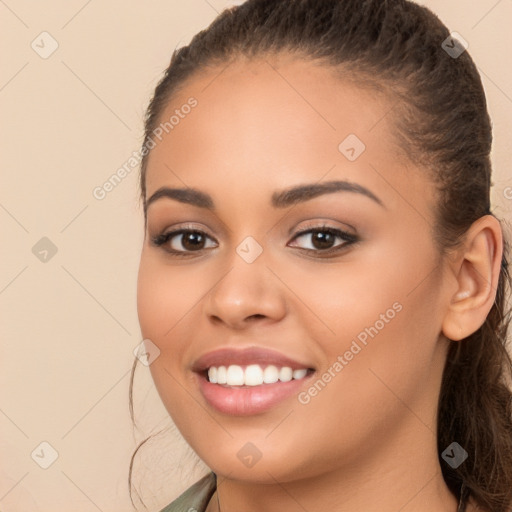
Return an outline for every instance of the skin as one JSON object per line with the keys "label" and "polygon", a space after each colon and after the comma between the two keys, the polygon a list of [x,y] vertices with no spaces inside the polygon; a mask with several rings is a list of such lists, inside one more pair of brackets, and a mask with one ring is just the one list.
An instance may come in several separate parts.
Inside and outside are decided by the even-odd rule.
{"label": "skin", "polygon": [[[437,404],[448,339],[460,340],[479,328],[493,304],[503,245],[498,221],[487,215],[472,227],[463,245],[442,258],[432,238],[436,193],[424,170],[415,167],[397,147],[391,134],[392,104],[388,98],[336,77],[328,69],[289,57],[274,57],[247,62],[239,61],[195,75],[169,103],[161,119],[166,119],[192,95],[199,103],[148,155],[146,199],[161,187],[195,187],[211,195],[217,208],[212,211],[165,198],[152,202],[147,210],[147,230],[140,262],[138,289],[138,313],[143,336],[157,345],[161,352],[150,368],[161,399],[186,440],[221,482],[207,510],[227,512],[322,511],[456,512],[457,502],[442,478],[435,437]],[[293,396],[264,413],[245,417],[229,416],[212,409],[201,395],[191,365],[202,354],[221,347],[269,347],[316,368],[315,381],[348,349],[356,336],[398,302],[403,309],[305,406]],[[366,187],[381,200],[382,205],[359,193],[339,192],[323,195],[282,210],[270,207],[271,194],[292,185],[343,179]],[[186,223],[208,234],[205,248],[194,253],[178,234],[171,247],[192,253],[182,259],[151,243],[151,237]],[[295,238],[297,231],[324,224],[356,234],[360,241],[326,258],[310,234]],[[338,149],[339,143],[352,133],[365,143],[367,149],[352,163]],[[236,247],[249,235],[261,245],[263,253],[250,265],[237,254]],[[251,469],[243,465],[236,453],[249,441],[261,451],[261,458]],[[345,243],[336,237],[331,246]]]}

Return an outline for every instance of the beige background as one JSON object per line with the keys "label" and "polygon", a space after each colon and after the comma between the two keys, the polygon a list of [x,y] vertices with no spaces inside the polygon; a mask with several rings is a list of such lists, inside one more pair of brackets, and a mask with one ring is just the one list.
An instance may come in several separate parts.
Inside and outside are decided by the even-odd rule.
{"label": "beige background", "polygon": [[[0,0],[2,63],[0,71],[0,102],[2,126],[0,209],[2,246],[0,277],[1,336],[0,409],[0,511],[115,512],[132,510],[127,491],[127,468],[133,447],[144,435],[170,426],[144,453],[136,467],[136,483],[140,485],[149,510],[158,510],[196,480],[205,470],[174,430],[155,392],[147,368],[139,364],[135,388],[138,428],[133,431],[128,412],[128,383],[134,348],[141,341],[136,312],[136,275],[142,235],[142,215],[137,202],[137,168],[101,201],[93,198],[92,189],[103,184],[141,145],[143,113],[152,91],[176,45],[186,42],[231,2],[220,0],[155,0],[151,2],[111,0],[83,0],[32,2],[25,0]],[[498,216],[512,219],[512,145],[512,30],[512,0],[449,0],[430,0],[424,3],[435,11],[452,31],[457,31],[469,42],[469,50],[481,70],[495,129],[493,207]],[[55,255],[49,252],[45,263],[31,251],[34,245],[45,236],[58,248]],[[48,442],[59,456],[47,470],[36,464],[50,461],[51,449],[39,443]],[[53,37],[59,48],[45,60],[38,54],[50,51]]]}

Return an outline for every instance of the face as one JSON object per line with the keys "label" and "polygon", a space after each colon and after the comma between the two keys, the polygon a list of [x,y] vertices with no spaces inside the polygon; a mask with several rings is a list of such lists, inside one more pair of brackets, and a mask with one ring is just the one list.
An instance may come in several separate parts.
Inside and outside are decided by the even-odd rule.
{"label": "face", "polygon": [[[161,352],[149,367],[162,401],[186,440],[214,472],[244,480],[261,482],[286,481],[376,464],[377,459],[408,441],[421,450],[421,441],[434,439],[436,406],[447,344],[440,334],[446,295],[442,263],[432,237],[435,195],[429,179],[400,153],[392,138],[392,103],[384,97],[336,77],[326,68],[282,57],[235,63],[197,75],[171,100],[161,118],[163,123],[176,114],[180,120],[161,134],[149,155],[146,180],[147,228],[139,267],[138,312],[143,337]],[[212,382],[205,375],[211,367],[229,367],[227,384],[214,383],[224,370],[210,370]],[[193,96],[195,107],[183,108]],[[171,189],[185,189],[181,196]]]}

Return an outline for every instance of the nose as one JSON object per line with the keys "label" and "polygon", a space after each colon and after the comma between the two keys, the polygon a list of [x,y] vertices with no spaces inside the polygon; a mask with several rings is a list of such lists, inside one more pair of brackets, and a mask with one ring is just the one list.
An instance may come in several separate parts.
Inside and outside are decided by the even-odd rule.
{"label": "nose", "polygon": [[223,324],[232,329],[238,330],[246,328],[256,321],[271,323],[281,320],[286,314],[286,306],[284,286],[280,280],[276,278],[276,272],[267,268],[263,254],[252,263],[248,263],[236,254],[230,261],[231,265],[218,280],[209,293],[204,302],[204,313],[212,323]]}

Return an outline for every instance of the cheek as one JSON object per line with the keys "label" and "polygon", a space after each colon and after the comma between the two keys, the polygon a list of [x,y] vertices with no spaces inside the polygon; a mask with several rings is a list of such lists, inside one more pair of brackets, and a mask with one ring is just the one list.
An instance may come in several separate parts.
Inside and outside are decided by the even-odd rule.
{"label": "cheek", "polygon": [[280,273],[284,282],[293,283],[293,295],[289,294],[286,300],[293,303],[296,319],[303,323],[303,329],[312,333],[312,339],[336,350],[338,352],[348,348],[350,341],[361,333],[363,338],[365,329],[376,324],[380,331],[383,327],[381,318],[384,314],[385,326],[397,316],[397,310],[404,299],[403,287],[398,276],[394,276],[390,270],[382,271],[378,264],[354,257],[354,261],[347,261],[342,264],[317,265],[309,269],[284,267]]}
{"label": "cheek", "polygon": [[198,305],[199,300],[205,291],[205,285],[200,272],[187,271],[185,267],[173,267],[162,264],[158,257],[143,251],[141,258],[138,277],[137,298],[137,308],[142,335],[148,338],[158,340],[161,350],[165,350],[168,345],[175,342],[173,335],[178,328],[178,323],[186,319],[187,315],[193,313],[194,306]]}
{"label": "cheek", "polygon": [[[142,337],[150,340],[160,349],[160,354],[149,367],[155,385],[165,407],[175,421],[180,418],[179,411],[190,411],[190,396],[183,392],[183,374],[180,370],[180,365],[186,357],[187,338],[184,334],[188,328],[193,329],[193,326],[187,325],[187,314],[193,313],[193,308],[202,294],[199,284],[194,282],[194,274],[164,265],[149,251],[143,251],[140,262],[138,277],[137,296],[137,308]],[[195,277],[199,280],[196,272]]]}
{"label": "cheek", "polygon": [[194,282],[195,277],[199,282],[197,274],[185,272],[162,265],[154,255],[143,251],[139,268],[137,292],[137,306],[138,316],[142,337],[150,340],[160,349],[160,356],[151,364],[150,368],[158,388],[159,380],[173,381],[167,372],[177,376],[176,369],[183,360],[187,344],[187,337],[183,335],[187,324],[187,315],[193,314],[193,309],[201,295],[201,290],[198,282]]}
{"label": "cheek", "polygon": [[[316,265],[314,272],[301,271],[301,280],[295,282],[294,291],[307,307],[297,302],[297,307],[304,311],[305,315],[297,315],[301,319],[303,329],[309,332],[311,338],[321,343],[326,365],[332,365],[340,355],[347,353],[351,367],[364,366],[364,371],[352,375],[359,385],[366,380],[375,380],[368,368],[372,367],[379,368],[400,387],[413,380],[431,364],[440,331],[441,313],[439,309],[440,277],[436,270],[436,254],[427,235],[411,244],[402,241],[384,242],[373,250],[358,253],[354,258],[348,258],[340,265]],[[283,280],[291,282],[293,270],[288,271]]]}
{"label": "cheek", "polygon": [[[434,356],[436,350],[437,328],[431,317],[431,311],[426,319],[425,307],[436,306],[431,300],[436,286],[426,284],[412,293],[408,281],[413,276],[402,273],[401,278],[388,274],[378,275],[382,280],[381,287],[369,274],[358,282],[352,293],[343,293],[332,283],[323,287],[323,293],[312,306],[336,333],[327,338],[310,329],[310,335],[321,341],[325,362],[319,372],[318,378],[301,397],[299,411],[321,423],[324,435],[330,439],[338,439],[341,435],[354,440],[368,439],[372,432],[393,430],[400,419],[410,414],[409,407],[427,423],[430,419],[431,404],[435,397],[435,388],[440,369]],[[352,275],[338,281],[339,285],[357,281]],[[339,425],[340,417],[344,424],[341,432]],[[342,452],[348,447],[341,443]]]}

